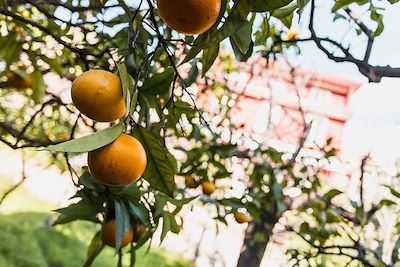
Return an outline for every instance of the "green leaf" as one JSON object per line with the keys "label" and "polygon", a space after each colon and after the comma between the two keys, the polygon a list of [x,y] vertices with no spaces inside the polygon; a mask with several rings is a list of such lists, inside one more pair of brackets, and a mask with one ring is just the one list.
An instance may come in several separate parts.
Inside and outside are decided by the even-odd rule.
{"label": "green leaf", "polygon": [[6,69],[8,69],[11,64],[19,60],[20,55],[22,48],[22,44],[18,42],[17,41],[16,43],[14,38],[14,42],[9,43],[9,46],[4,50],[8,51],[4,54],[4,60],[6,63]]}
{"label": "green leaf", "polygon": [[323,198],[330,199],[332,199],[338,195],[343,193],[343,192],[337,189],[333,189],[329,191],[323,195]]}
{"label": "green leaf", "polygon": [[142,92],[145,94],[154,95],[162,95],[167,93],[168,92],[172,82],[173,82],[175,76],[175,72],[173,68],[169,67],[169,68],[165,69],[165,71],[161,73],[158,73],[151,77],[146,80],[140,90]]}
{"label": "green leaf", "polygon": [[161,242],[163,241],[169,231],[171,231],[176,234],[179,233],[180,229],[179,225],[177,223],[173,214],[166,212],[164,212],[163,215],[163,224],[161,236],[160,238]]}
{"label": "green leaf", "polygon": [[7,8],[7,0],[0,0],[0,7],[3,8]]}
{"label": "green leaf", "polygon": [[53,224],[53,225],[62,224],[68,223],[77,220],[83,220],[95,222],[99,222],[97,218],[97,214],[101,211],[101,207],[92,202],[88,199],[82,199],[82,200],[65,208],[54,210],[60,214],[59,216]]}
{"label": "green leaf", "polygon": [[289,4],[293,0],[248,0],[249,3],[248,3],[251,7],[251,11],[257,12],[261,12],[272,11],[285,6]]}
{"label": "green leaf", "polygon": [[133,215],[141,221],[141,222],[147,226],[150,226],[150,224],[148,216],[142,209],[133,204],[134,203],[129,202],[128,204],[128,208]]}
{"label": "green leaf", "polygon": [[211,67],[218,55],[219,51],[219,43],[217,44],[212,46],[208,48],[203,51],[202,64],[202,76],[206,75],[205,74]]}
{"label": "green leaf", "polygon": [[45,90],[46,86],[44,82],[42,74],[39,70],[35,68],[35,70],[32,75],[32,86],[33,94],[32,96],[35,103],[40,103],[42,99],[45,94]]}
{"label": "green leaf", "polygon": [[289,15],[288,16],[279,18],[280,21],[289,29],[290,29],[292,24],[293,18],[293,13]]}
{"label": "green leaf", "polygon": [[188,62],[201,52],[204,49],[218,44],[228,37],[235,33],[245,22],[250,11],[250,6],[248,2],[253,0],[238,0],[232,8],[231,12],[223,25],[219,30],[215,29],[214,30],[210,30],[196,38],[191,49],[190,49],[182,63],[182,64]]}
{"label": "green leaf", "polygon": [[400,192],[399,192],[393,188],[389,186],[384,186],[386,187],[390,190],[391,194],[397,198],[400,198]]}
{"label": "green leaf", "polygon": [[55,145],[49,146],[42,149],[44,150],[51,151],[64,152],[79,153],[91,151],[97,149],[113,142],[123,131],[125,127],[124,123],[119,123],[103,130],[99,131],[83,137],[65,142]]}
{"label": "green leaf", "polygon": [[253,52],[254,44],[251,40],[250,47],[245,55],[243,54],[238,47],[235,41],[231,38],[230,37],[230,41],[232,46],[233,52],[234,50],[235,58],[239,61],[244,62],[248,60],[251,56]]}
{"label": "green leaf", "polygon": [[19,69],[15,70],[10,71],[12,72],[18,76],[22,79],[24,79],[24,80],[28,78],[28,74],[24,71]]}
{"label": "green leaf", "polygon": [[246,54],[248,51],[252,42],[252,24],[248,21],[246,21],[231,37],[242,54]]}
{"label": "green leaf", "polygon": [[277,18],[283,18],[287,17],[291,15],[293,15],[294,11],[298,8],[298,6],[296,2],[293,2],[288,5],[278,9],[272,12],[271,15]]}
{"label": "green leaf", "polygon": [[98,231],[93,237],[89,245],[87,253],[87,257],[86,261],[83,266],[91,266],[97,255],[101,252],[104,247],[104,244],[102,243],[101,236],[101,231]]}
{"label": "green leaf", "polygon": [[147,157],[147,166],[145,172],[143,176],[150,184],[154,188],[172,197],[175,189],[174,174],[169,162],[166,151],[164,149],[160,144],[154,134],[148,130],[140,126],[136,126],[134,131],[134,135],[143,145],[146,151]]}
{"label": "green leaf", "polygon": [[351,4],[353,3],[357,3],[358,5],[362,5],[367,3],[370,1],[368,0],[336,0],[336,1],[333,7],[332,8],[332,12],[335,12],[342,8],[346,7]]}
{"label": "green leaf", "polygon": [[89,258],[97,252],[98,254],[98,252],[102,246],[101,233],[101,231],[98,231],[93,237],[88,247],[87,253],[87,257]]}
{"label": "green leaf", "polygon": [[196,82],[198,75],[199,71],[197,65],[198,61],[199,60],[195,59],[192,61],[191,68],[187,77],[185,80],[185,85],[188,86],[189,86],[195,82]]}
{"label": "green leaf", "polygon": [[387,199],[383,199],[379,202],[378,206],[380,207],[387,206],[392,206],[397,204],[397,203],[391,200]]}
{"label": "green leaf", "polygon": [[[118,74],[120,78],[123,91],[123,93],[124,99],[128,99],[131,85],[132,85],[132,79],[130,75],[128,73],[126,65],[122,63],[119,63],[116,65],[118,70]],[[130,106],[128,102],[127,104],[128,108]]]}
{"label": "green leaf", "polygon": [[114,201],[115,209],[116,230],[116,248],[115,246],[116,251],[119,251],[121,244],[122,241],[124,237],[128,232],[130,227],[130,219],[128,210],[124,203],[117,200]]}
{"label": "green leaf", "polygon": [[45,56],[41,55],[42,60],[46,62],[49,65],[51,69],[57,73],[57,74],[61,76],[63,73],[63,67],[59,57],[58,57],[54,59],[49,58]]}

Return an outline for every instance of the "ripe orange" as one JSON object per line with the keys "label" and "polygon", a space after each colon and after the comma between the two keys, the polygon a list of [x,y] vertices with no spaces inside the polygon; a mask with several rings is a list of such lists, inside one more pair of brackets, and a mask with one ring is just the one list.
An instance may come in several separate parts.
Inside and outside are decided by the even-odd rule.
{"label": "ripe orange", "polygon": [[250,217],[245,214],[241,212],[235,212],[234,215],[235,220],[239,223],[242,224],[250,221],[251,220]]}
{"label": "ripe orange", "polygon": [[207,195],[211,195],[216,189],[214,184],[212,182],[206,181],[202,183],[202,187],[203,193]]}
{"label": "ripe orange", "polygon": [[22,77],[13,72],[9,72],[7,75],[7,84],[17,89],[22,89],[31,88],[32,86],[32,76],[31,74],[27,74],[26,78],[22,78]]}
{"label": "ripe orange", "polygon": [[100,182],[107,185],[127,185],[137,180],[143,173],[146,167],[147,161],[146,153],[141,143],[135,138],[126,134],[121,134],[114,142],[98,149],[88,152],[88,162],[89,168],[93,176]]}
{"label": "ripe orange", "polygon": [[[116,247],[116,219],[112,219],[110,220],[104,224],[101,237],[104,244],[114,247]],[[127,245],[132,241],[134,237],[134,233],[132,227],[130,227],[128,231],[124,237],[123,238],[121,244],[121,248],[126,246]]]}
{"label": "ripe orange", "polygon": [[72,85],[71,93],[72,99],[76,107],[85,115],[94,120],[101,122],[108,122],[116,120],[122,117],[125,113],[126,109],[121,83],[119,77],[110,72],[102,70],[90,70],[82,74],[75,79]]}
{"label": "ripe orange", "polygon": [[133,241],[136,242],[141,239],[146,232],[146,226],[144,224],[137,222],[135,223],[134,224],[134,237]]}
{"label": "ripe orange", "polygon": [[199,184],[192,176],[188,175],[189,176],[185,176],[185,185],[189,188],[196,188],[200,185]]}
{"label": "ripe orange", "polygon": [[169,27],[181,33],[188,35],[195,35],[203,33],[212,27],[216,22],[218,18],[221,7],[221,0],[157,0],[157,5],[160,16]]}

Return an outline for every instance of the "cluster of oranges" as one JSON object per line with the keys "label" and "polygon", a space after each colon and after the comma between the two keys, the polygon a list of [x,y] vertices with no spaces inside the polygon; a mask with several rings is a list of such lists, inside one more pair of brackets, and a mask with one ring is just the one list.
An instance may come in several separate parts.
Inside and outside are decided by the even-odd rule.
{"label": "cluster of oranges", "polygon": [[[204,194],[209,196],[213,194],[216,189],[215,184],[209,181],[205,181],[201,183],[203,195]],[[248,222],[252,219],[251,218],[243,212],[235,211],[233,214],[236,221],[241,224]],[[190,175],[186,175],[188,176],[185,176],[185,184],[187,188],[195,189],[196,188],[201,184]]]}
{"label": "cluster of oranges", "polygon": [[[120,78],[114,74],[110,72],[102,70],[90,70],[82,74],[75,79],[72,85],[71,93],[73,102],[79,111],[88,117],[96,121],[103,122],[110,122],[122,118],[126,112],[126,108]],[[93,177],[102,184],[116,186],[123,186],[134,182],[141,177],[145,170],[147,163],[147,158],[145,150],[141,143],[135,138],[127,134],[123,133],[113,142],[105,146],[89,152],[88,155],[88,165]],[[122,241],[121,247],[125,246],[133,241],[137,241],[145,233],[145,225],[135,222]],[[115,246],[115,219],[111,219],[106,222],[103,228],[102,235],[102,239],[104,243],[111,246]]]}

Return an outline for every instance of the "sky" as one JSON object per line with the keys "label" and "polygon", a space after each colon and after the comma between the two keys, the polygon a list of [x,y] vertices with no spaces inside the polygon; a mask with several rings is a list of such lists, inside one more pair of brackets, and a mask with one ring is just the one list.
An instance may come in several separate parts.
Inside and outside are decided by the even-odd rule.
{"label": "sky", "polygon": [[[301,43],[302,54],[291,59],[304,68],[335,75],[364,83],[359,90],[353,94],[349,103],[352,110],[352,116],[346,125],[343,144],[344,152],[351,161],[370,152],[378,163],[386,165],[393,165],[396,158],[400,157],[400,106],[398,102],[400,98],[400,78],[383,78],[381,83],[368,83],[367,79],[361,75],[355,65],[348,63],[337,63],[329,60],[323,52],[318,49],[314,43]],[[400,23],[400,5],[385,5],[384,18],[385,29],[382,34],[376,38],[370,61],[372,64],[383,65],[400,66],[400,53],[399,49],[400,37],[398,30]],[[330,9],[333,1],[317,1],[318,9],[315,19],[317,33],[322,37],[328,36],[340,40],[347,33],[348,25],[337,21],[333,24]],[[365,37],[358,36],[352,31],[346,35],[346,42],[351,44],[354,48],[353,52],[357,55],[362,55],[365,43]],[[308,37],[309,7],[305,12],[299,24],[300,37]],[[357,6],[351,6],[357,14],[364,14]]]}

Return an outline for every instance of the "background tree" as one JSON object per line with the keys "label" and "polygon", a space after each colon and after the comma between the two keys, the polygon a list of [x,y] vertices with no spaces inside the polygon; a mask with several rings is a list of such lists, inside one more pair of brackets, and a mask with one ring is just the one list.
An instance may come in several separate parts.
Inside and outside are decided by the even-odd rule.
{"label": "background tree", "polygon": [[[222,1],[219,14],[211,28],[195,37],[178,33],[165,25],[155,2],[148,0],[137,1],[133,4],[122,1],[32,1],[4,0],[0,2],[1,51],[0,55],[4,68],[0,94],[3,101],[0,110],[0,140],[13,149],[44,147],[52,153],[52,161],[68,170],[77,188],[78,203],[59,210],[60,215],[55,224],[65,223],[80,219],[105,224],[108,219],[116,218],[116,249],[122,259],[121,241],[133,223],[145,225],[147,231],[126,250],[130,252],[132,265],[135,259],[135,250],[151,238],[156,228],[162,223],[162,240],[169,231],[177,233],[181,230],[175,218],[182,207],[193,200],[183,189],[176,189],[174,175],[195,176],[198,184],[230,176],[229,165],[233,157],[246,158],[247,189],[242,198],[233,199],[205,197],[202,201],[216,206],[218,220],[223,222],[226,215],[246,208],[252,218],[248,226],[238,266],[258,266],[275,227],[282,217],[293,212],[308,213],[308,205],[312,205],[314,224],[286,225],[288,230],[297,232],[311,247],[310,252],[289,251],[295,262],[307,261],[311,264],[319,264],[320,255],[343,256],[367,266],[394,266],[398,256],[395,252],[390,260],[382,261],[382,255],[364,246],[361,233],[355,238],[349,233],[350,245],[324,245],[342,233],[324,226],[331,224],[338,227],[356,223],[363,229],[381,207],[395,205],[387,199],[367,211],[361,201],[349,210],[333,204],[331,199],[342,193],[334,189],[324,193],[319,176],[320,167],[335,151],[323,148],[315,166],[309,166],[299,154],[307,134],[307,126],[304,122],[304,135],[299,141],[299,149],[285,161],[282,153],[260,143],[255,150],[249,150],[242,142],[247,136],[228,143],[221,138],[222,125],[229,125],[232,135],[235,131],[230,122],[228,105],[220,102],[227,115],[217,124],[208,120],[212,113],[198,105],[189,87],[200,79],[213,80],[208,72],[218,56],[223,42],[228,38],[237,61],[246,61],[256,52],[269,59],[296,47],[298,42],[312,41],[331,59],[337,62],[350,62],[357,65],[361,73],[376,83],[383,77],[400,77],[399,68],[374,66],[369,63],[374,39],[384,30],[383,20],[378,1],[336,1],[332,9],[335,17],[356,25],[355,30],[367,36],[365,57],[358,60],[347,45],[316,34],[314,19],[318,1],[256,1],[252,0]],[[48,91],[44,78],[50,74],[72,81],[83,72],[95,68],[114,71],[120,78],[128,112],[118,123],[100,124],[81,115],[72,104],[67,102],[60,91]],[[125,187],[111,187],[98,183],[86,168],[75,170],[69,162],[70,153],[80,153],[95,150],[112,142],[123,132],[130,134],[140,140],[146,151],[148,163],[142,180]],[[305,8],[310,9],[308,38],[298,39],[295,34],[290,37],[286,33],[294,18],[301,17]],[[293,187],[300,189],[307,200],[298,207],[282,192]],[[93,239],[85,266],[89,266],[103,246],[99,233]],[[370,15],[371,22],[361,21],[351,10],[351,4],[362,6]],[[180,149],[186,156],[177,161],[171,153],[183,138],[191,145]],[[222,89],[223,94],[231,95],[229,86],[216,79],[209,88]],[[75,133],[96,132],[75,140]],[[24,96],[15,104],[14,98],[20,95]],[[329,50],[327,43],[337,50]],[[398,1],[387,1],[394,4]]]}

